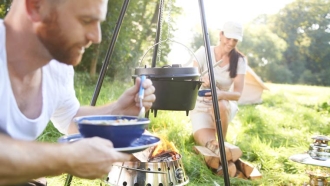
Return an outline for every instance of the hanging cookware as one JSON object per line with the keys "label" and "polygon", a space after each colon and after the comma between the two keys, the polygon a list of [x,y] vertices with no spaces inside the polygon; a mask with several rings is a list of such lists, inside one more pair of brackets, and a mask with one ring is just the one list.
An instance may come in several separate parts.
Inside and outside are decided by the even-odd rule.
{"label": "hanging cookware", "polygon": [[202,83],[199,79],[200,75],[197,67],[182,67],[179,65],[174,65],[170,66],[166,66],[159,68],[136,68],[133,77],[134,79],[138,76],[143,75],[152,80],[155,91],[156,99],[151,108],[154,113],[155,118],[157,115],[157,110],[165,110],[182,111],[186,111],[186,115],[188,115],[189,111],[194,109],[198,91]]}
{"label": "hanging cookware", "polygon": [[[168,65],[161,67],[154,67],[148,68],[145,66],[144,68],[140,67],[136,68],[133,77],[134,79],[139,76],[144,75],[148,78],[152,80],[155,91],[156,99],[151,108],[151,111],[154,112],[154,116],[157,117],[157,110],[187,111],[186,112],[187,117],[190,111],[194,109],[197,97],[198,91],[202,83],[200,80],[200,75],[199,71],[197,67],[182,67],[181,64],[174,64],[172,65]],[[193,57],[197,60],[192,51],[184,45],[178,42],[168,39],[155,44],[149,48],[142,58],[140,64],[150,49],[163,42],[170,41],[179,44],[187,49]]]}

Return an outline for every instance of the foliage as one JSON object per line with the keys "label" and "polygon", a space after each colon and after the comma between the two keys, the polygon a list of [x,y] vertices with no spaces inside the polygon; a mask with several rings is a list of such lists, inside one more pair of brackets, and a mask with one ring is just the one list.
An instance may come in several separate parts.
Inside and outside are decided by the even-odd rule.
{"label": "foliage", "polygon": [[[190,43],[190,48],[195,51],[200,48],[200,47],[205,45],[204,38],[204,36],[201,28],[199,29],[193,33],[193,38],[191,44]],[[219,37],[218,38],[219,32],[219,30],[210,30],[209,32],[209,36],[210,44],[212,45],[216,45],[218,41]]]}
{"label": "foliage", "polygon": [[[286,48],[286,42],[275,34],[269,30],[269,28],[265,24],[261,24],[257,19],[251,23],[246,25],[244,31],[244,38],[242,42],[238,46],[241,50],[247,57],[249,66],[254,69],[256,73],[262,77],[265,81],[269,81],[279,83],[291,83],[291,78],[290,73],[287,69],[287,67],[283,60],[282,55]],[[259,19],[262,17],[264,16],[260,16]]]}
{"label": "foliage", "polygon": [[[143,62],[139,64],[142,56],[147,52],[147,49],[155,44],[156,33],[159,9],[159,2],[156,0],[149,0],[129,1],[117,38],[114,37],[115,28],[118,22],[120,14],[124,5],[124,1],[109,0],[108,5],[108,10],[106,20],[101,24],[103,40],[99,45],[93,45],[88,49],[86,51],[80,65],[74,68],[78,71],[88,72],[92,75],[101,69],[103,63],[107,62],[109,63],[106,76],[110,77],[113,81],[115,79],[125,81],[129,81],[134,70],[138,66],[151,66],[152,52],[149,52],[146,56]],[[160,39],[164,40],[173,36],[174,28],[175,19],[181,9],[175,6],[175,0],[166,0],[164,2],[161,35]],[[168,64],[167,60],[167,56],[170,50],[168,42],[162,42],[158,48],[158,60],[156,66],[162,66]],[[0,0],[0,18],[3,18],[9,9],[9,6],[12,0]],[[114,42],[112,55],[107,57],[112,39]],[[165,20],[170,16],[172,18],[170,22]],[[94,76],[92,77],[95,82]]]}
{"label": "foliage", "polygon": [[[109,63],[107,75],[113,79],[128,81],[131,77],[134,70],[137,66],[151,66],[151,58],[152,52],[149,53],[141,64],[140,63],[141,58],[148,48],[153,46],[155,42],[159,8],[159,2],[156,0],[149,0],[131,1],[128,6],[121,25],[117,40],[113,35],[120,13],[124,3],[121,1],[110,0],[108,4],[108,12],[106,21],[101,25],[102,29],[103,40],[100,45],[96,45],[87,50],[81,64],[75,68],[80,71],[85,71],[90,68],[91,61],[96,58],[97,62],[97,72],[106,61],[106,56],[110,54],[109,49],[112,39],[117,42],[115,42],[112,55],[108,62]],[[167,64],[167,55],[169,52],[169,44],[165,42],[161,44],[160,43],[158,51],[161,58],[158,62],[157,66],[162,66]],[[171,9],[171,17],[175,17],[180,9],[174,6],[175,0],[172,1],[165,1],[163,9],[163,17],[165,20],[166,13]],[[171,37],[173,30],[173,26],[162,20],[162,33],[161,38]],[[171,32],[167,33],[169,29]]]}
{"label": "foliage", "polygon": [[5,14],[5,6],[2,4],[0,4],[0,18],[4,18]]}
{"label": "foliage", "polygon": [[[329,75],[330,77],[330,14],[328,8],[330,5],[330,0],[295,0],[273,15],[260,15],[249,23],[245,25],[243,42],[239,43],[238,47],[248,58],[249,64],[264,81],[276,83],[293,83],[329,86],[330,82]],[[111,58],[106,58],[111,40],[114,34],[114,29],[117,23],[123,3],[122,1],[109,0],[107,19],[101,24],[102,29],[103,41],[98,45],[92,45],[86,52],[80,65],[74,68],[78,71],[88,72],[92,75],[99,71],[105,62],[109,62],[106,76],[114,80],[129,82],[133,74],[136,67],[151,66],[156,35],[156,31],[158,19],[159,3],[157,0],[143,0],[130,2],[123,20],[118,37],[116,40]],[[162,24],[161,40],[165,40],[171,38],[175,27],[175,21],[180,12],[180,8],[175,6],[175,0],[165,0]],[[163,42],[159,45],[156,66],[168,65],[167,56],[170,51],[169,42]],[[197,50],[204,43],[201,29],[196,29],[194,34],[194,38],[190,45],[193,50]],[[3,18],[9,9],[11,0],[0,0],[0,18]],[[215,45],[218,39],[218,31],[211,31],[209,35],[211,44]],[[95,82],[94,76],[91,80]],[[167,20],[170,14],[171,19]]]}
{"label": "foliage", "polygon": [[[293,83],[317,85],[322,85],[326,86],[330,85],[330,81],[329,77],[330,73],[330,14],[329,12],[330,0],[295,0],[279,11],[279,13],[272,15],[260,15],[249,23],[245,25],[243,42],[239,43],[238,47],[248,58],[249,64],[265,81],[277,83]],[[194,41],[192,42],[193,48],[199,48],[202,38],[195,37]]]}
{"label": "foliage", "polygon": [[[303,185],[304,182],[308,182],[309,178],[305,171],[309,169],[316,169],[314,167],[293,162],[288,158],[292,155],[306,152],[311,141],[311,137],[315,135],[329,135],[330,131],[329,125],[330,123],[330,105],[328,101],[330,97],[330,87],[325,87],[279,84],[267,84],[270,90],[263,93],[263,104],[240,106],[240,110],[229,127],[227,138],[228,142],[237,146],[243,151],[242,159],[251,163],[262,173],[262,179],[252,181],[233,178],[230,179],[231,185],[237,186],[246,185],[279,185]],[[224,181],[222,177],[214,175],[211,170],[207,168],[201,156],[194,153],[193,148],[195,144],[191,134],[190,118],[186,116],[185,112],[165,111],[159,110],[156,117],[150,114],[151,123],[149,127],[149,131],[160,136],[164,137],[173,142],[183,156],[183,165],[190,180],[188,185],[194,186],[205,185],[223,185]],[[111,82],[110,78],[106,78],[104,88],[100,93],[98,100],[98,105],[116,100],[125,89],[133,85],[133,82],[123,84],[120,82]],[[93,94],[94,86],[89,83],[86,87],[84,82],[91,82],[90,77],[86,74],[77,73],[75,77],[75,83],[76,93],[78,98],[82,104],[89,104]],[[60,135],[50,123],[40,140],[55,142]],[[74,177],[71,185],[97,185],[104,184],[102,180],[87,180]],[[61,185],[65,183],[66,174],[48,178],[49,185]]]}
{"label": "foliage", "polygon": [[298,83],[304,83],[322,85],[330,85],[329,78],[328,78],[330,66],[330,54],[329,40],[326,38],[330,38],[330,16],[328,7],[330,6],[330,1],[326,0],[296,0],[280,11],[273,19],[271,23],[271,29],[280,37],[285,40],[288,46],[287,50],[283,54],[285,60],[289,69],[293,74],[293,82]]}
{"label": "foliage", "polygon": [[0,19],[3,19],[9,10],[9,8],[11,4],[12,0],[0,0]]}

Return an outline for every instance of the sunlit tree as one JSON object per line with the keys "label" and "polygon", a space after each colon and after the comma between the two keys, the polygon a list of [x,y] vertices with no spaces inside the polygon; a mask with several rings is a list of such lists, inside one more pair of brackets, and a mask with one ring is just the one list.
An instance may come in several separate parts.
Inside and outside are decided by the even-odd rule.
{"label": "sunlit tree", "polygon": [[3,19],[5,15],[6,15],[9,10],[12,0],[0,0],[0,18]]}
{"label": "sunlit tree", "polygon": [[[159,0],[141,0],[139,1],[130,1],[121,25],[115,47],[108,66],[107,75],[113,79],[124,80],[130,80],[134,69],[138,66],[142,56],[145,54],[146,50],[155,44],[156,32],[158,20],[159,8]],[[97,72],[105,61],[105,57],[108,51],[109,46],[121,9],[123,5],[123,1],[110,0],[108,6],[108,12],[106,20],[102,25],[102,31],[103,39],[101,44],[92,46],[85,54],[81,65],[77,66],[77,69],[85,71],[89,69],[92,75]],[[165,1],[163,9],[162,39],[172,35],[174,30],[168,28],[168,26],[173,27],[173,25],[168,25],[165,21],[170,11],[172,20],[178,15],[179,9],[174,6],[174,0],[172,1]],[[161,60],[157,61],[157,66],[162,66],[167,63],[167,55],[170,51],[169,47],[169,43],[163,42],[159,48]],[[151,59],[153,51],[151,50],[143,61],[139,66],[146,65],[151,67]],[[170,30],[170,34],[166,32]]]}
{"label": "sunlit tree", "polygon": [[321,85],[330,85],[330,81],[329,77],[330,73],[330,14],[329,10],[330,4],[330,0],[296,0],[281,10],[280,13],[275,16],[270,29],[280,37],[285,40],[288,46],[287,50],[284,53],[284,58],[290,70],[293,74],[293,79],[295,83],[299,83]]}

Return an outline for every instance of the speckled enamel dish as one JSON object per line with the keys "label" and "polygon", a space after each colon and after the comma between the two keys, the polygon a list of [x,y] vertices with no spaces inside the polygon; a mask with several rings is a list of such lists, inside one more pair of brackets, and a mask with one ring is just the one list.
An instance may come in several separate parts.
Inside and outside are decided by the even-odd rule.
{"label": "speckled enamel dish", "polygon": [[[150,147],[152,147],[160,143],[160,139],[158,137],[151,135],[143,134],[141,137],[133,141],[132,143],[125,147],[115,148],[118,151],[128,153],[133,153],[137,152],[142,151]],[[58,142],[61,143],[71,143],[80,140],[84,138],[81,134],[73,134],[71,135],[63,136],[58,139]]]}
{"label": "speckled enamel dish", "polygon": [[87,138],[96,136],[110,140],[113,144],[115,148],[127,147],[135,140],[141,137],[150,122],[149,118],[139,118],[136,116],[126,116],[104,115],[95,115],[91,116],[78,117],[73,120],[78,125],[79,131],[83,137]]}

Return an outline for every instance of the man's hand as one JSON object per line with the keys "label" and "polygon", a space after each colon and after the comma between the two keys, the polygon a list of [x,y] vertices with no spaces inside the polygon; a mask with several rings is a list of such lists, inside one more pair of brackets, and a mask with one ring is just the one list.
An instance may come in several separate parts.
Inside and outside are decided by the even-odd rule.
{"label": "man's hand", "polygon": [[[138,114],[140,110],[140,105],[138,95],[139,88],[141,80],[138,76],[137,76],[135,85],[124,92],[117,101],[116,104],[116,109],[112,112],[116,112],[117,114],[132,115],[138,115]],[[146,79],[143,83],[142,85],[145,89],[144,94],[143,105],[146,109],[146,111],[150,109],[152,105],[156,98],[155,93],[154,95],[155,89],[156,88],[152,85],[152,81],[150,79]]]}
{"label": "man's hand", "polygon": [[59,175],[64,173],[68,173],[78,177],[90,179],[101,178],[108,174],[114,162],[121,162],[130,161],[133,155],[118,152],[114,149],[112,143],[108,140],[96,137],[83,139],[72,143],[68,143],[64,144],[17,140],[0,133],[0,149],[5,149],[0,154],[0,163],[1,167],[0,172],[0,185],[13,185],[24,183],[36,178]]}
{"label": "man's hand", "polygon": [[69,153],[67,153],[69,157],[67,159],[67,163],[68,167],[66,172],[75,176],[89,179],[102,178],[110,172],[113,163],[117,162],[121,162],[128,161],[132,158],[130,154],[121,153],[116,151],[113,147],[111,141],[96,137],[92,138],[88,138],[69,144],[65,147]]}

